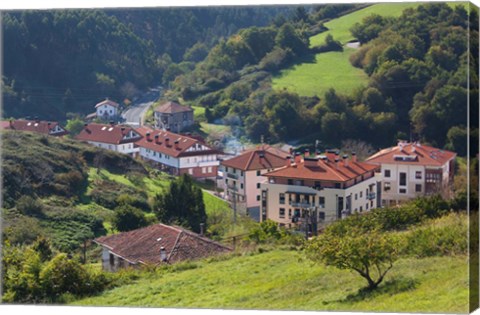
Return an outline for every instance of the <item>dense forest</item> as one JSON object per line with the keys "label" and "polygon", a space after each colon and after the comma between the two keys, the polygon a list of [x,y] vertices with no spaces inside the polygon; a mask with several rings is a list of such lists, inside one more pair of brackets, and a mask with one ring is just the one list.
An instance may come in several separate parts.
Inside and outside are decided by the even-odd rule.
{"label": "dense forest", "polygon": [[[342,96],[333,89],[315,97],[301,97],[292,92],[272,90],[270,80],[272,73],[300,61],[309,59],[314,53],[343,49],[334,38],[328,36],[323,46],[309,47],[308,39],[312,29],[321,30],[321,24],[313,14],[300,15],[298,9],[296,17],[277,27],[254,27],[242,30],[214,47],[203,62],[197,64],[195,70],[176,77],[173,89],[178,96],[206,107],[206,116],[211,122],[221,118],[224,123],[240,125],[246,135],[255,141],[259,141],[262,134],[267,141],[303,139],[321,139],[325,145],[339,146],[344,139],[362,140],[379,147],[393,144],[398,138],[418,140],[457,151],[462,155],[466,154],[466,129],[468,89],[468,67],[478,69],[478,51],[468,51],[468,34],[473,48],[478,41],[478,14],[474,10],[469,13],[464,7],[458,6],[453,9],[446,4],[426,4],[414,9],[408,9],[398,18],[386,18],[374,15],[355,25],[350,31],[360,41],[361,46],[351,59],[352,65],[363,69],[369,76],[368,86]],[[478,78],[475,71],[471,71],[470,88],[471,96],[478,92]],[[471,98],[471,116],[478,117],[478,99]],[[474,128],[472,133],[478,136],[478,129]]]}
{"label": "dense forest", "polygon": [[222,37],[227,37],[241,28],[254,25],[267,25],[274,17],[288,15],[291,7],[258,7],[254,8],[240,7],[220,8],[125,10],[72,10],[7,12],[3,14],[4,68],[2,83],[4,94],[4,117],[38,116],[47,119],[65,119],[67,113],[89,113],[96,102],[108,96],[122,102],[125,98],[129,99],[148,87],[159,85],[165,71],[175,74],[175,67],[168,69],[173,62],[187,61],[194,62]]}

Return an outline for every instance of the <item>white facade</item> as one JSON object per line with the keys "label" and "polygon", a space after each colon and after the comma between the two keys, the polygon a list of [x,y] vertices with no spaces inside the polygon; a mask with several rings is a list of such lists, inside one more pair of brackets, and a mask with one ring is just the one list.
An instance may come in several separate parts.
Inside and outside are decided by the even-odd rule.
{"label": "white facade", "polygon": [[270,219],[288,228],[291,228],[305,223],[306,217],[315,215],[315,218],[309,217],[309,223],[315,222],[316,228],[320,229],[327,224],[339,219],[349,214],[365,212],[378,207],[377,185],[379,180],[379,176],[373,176],[354,185],[344,189],[338,188],[322,188],[318,189],[308,186],[304,186],[280,184],[269,182],[261,184],[262,196],[262,203],[263,219]]}
{"label": "white facade", "polygon": [[141,157],[147,159],[175,168],[179,169],[179,159],[168,155],[157,152],[153,150],[142,147],[140,147],[139,153]]}
{"label": "white facade", "polygon": [[135,146],[133,142],[120,144],[114,144],[99,142],[91,141],[87,141],[88,143],[98,147],[117,152],[127,154],[134,154],[138,152],[139,152],[139,148]]}
{"label": "white facade", "polygon": [[96,114],[98,118],[103,119],[112,119],[117,117],[118,113],[118,108],[109,104],[105,104],[98,106],[96,109]]}

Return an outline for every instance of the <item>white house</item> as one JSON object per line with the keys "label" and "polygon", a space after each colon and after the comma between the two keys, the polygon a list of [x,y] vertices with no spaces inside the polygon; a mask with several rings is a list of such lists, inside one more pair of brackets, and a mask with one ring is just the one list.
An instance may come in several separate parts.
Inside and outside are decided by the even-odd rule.
{"label": "white house", "polygon": [[107,98],[103,101],[95,105],[96,112],[87,116],[87,118],[95,118],[95,117],[105,121],[113,120],[117,118],[119,114],[119,104]]}
{"label": "white house", "polygon": [[399,141],[396,146],[384,149],[366,159],[366,162],[380,167],[380,173],[382,184],[382,204],[385,206],[395,205],[419,196],[434,194],[439,193],[445,198],[451,197],[454,172],[454,165],[456,153],[424,145],[417,142],[411,143],[404,141]]}
{"label": "white house", "polygon": [[296,153],[293,163],[289,157],[285,161],[286,165],[282,168],[265,174],[269,181],[261,184],[262,196],[262,220],[270,219],[288,228],[299,228],[307,232],[315,233],[329,223],[354,213],[359,213],[376,208],[380,200],[377,192],[380,185],[379,180],[375,173],[377,166],[357,161],[355,154],[350,158],[345,155],[341,158],[336,153],[329,151],[324,155],[303,157]]}
{"label": "white house", "polygon": [[261,195],[260,184],[266,182],[267,178],[261,175],[285,166],[285,159],[290,153],[272,147],[267,145],[263,145],[253,150],[246,151],[239,155],[223,161],[222,160],[220,169],[223,174],[223,179],[224,197],[236,208],[237,213],[247,215],[258,221],[260,220],[260,197]]}
{"label": "white house", "polygon": [[89,143],[95,146],[114,151],[135,156],[138,154],[139,149],[134,143],[142,138],[140,134],[130,127],[112,124],[101,124],[91,123],[85,125],[81,132],[76,137],[77,140],[84,141]]}
{"label": "white house", "polygon": [[176,175],[180,175],[186,173],[196,178],[207,179],[205,178],[215,179],[217,175],[219,163],[218,155],[222,153],[212,148],[198,139],[163,130],[155,130],[145,127],[141,127],[136,129],[143,137],[137,144],[139,148],[139,154],[145,160],[149,161],[158,166],[162,169]]}

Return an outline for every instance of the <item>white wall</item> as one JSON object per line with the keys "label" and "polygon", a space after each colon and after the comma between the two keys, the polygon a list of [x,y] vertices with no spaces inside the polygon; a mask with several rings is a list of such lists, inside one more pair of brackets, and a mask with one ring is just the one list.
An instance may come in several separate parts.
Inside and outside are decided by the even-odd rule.
{"label": "white wall", "polygon": [[171,157],[171,156],[156,152],[152,150],[144,148],[145,147],[140,147],[139,153],[141,157],[152,160],[153,161],[164,164],[165,165],[176,168],[180,168],[179,165],[179,159],[177,158]]}
{"label": "white wall", "polygon": [[[117,116],[117,108],[113,106],[106,104],[104,104],[104,105],[97,107],[96,112],[98,117],[103,117],[105,114],[106,111],[108,117],[112,117]],[[111,110],[111,114],[110,112]]]}
{"label": "white wall", "polygon": [[179,158],[179,164],[180,168],[206,167],[213,166],[218,166],[220,162],[218,161],[217,156],[218,155],[212,154],[208,155],[203,155],[184,157]]}
{"label": "white wall", "polygon": [[135,147],[133,143],[128,143],[120,144],[118,145],[105,143],[92,141],[87,142],[97,147],[103,148],[109,150],[126,154],[129,154],[139,152],[139,148]]}

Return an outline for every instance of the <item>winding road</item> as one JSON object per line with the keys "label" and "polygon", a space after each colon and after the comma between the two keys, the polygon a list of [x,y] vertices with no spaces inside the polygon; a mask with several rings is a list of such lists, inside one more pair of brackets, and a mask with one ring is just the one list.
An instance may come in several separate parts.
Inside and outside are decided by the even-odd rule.
{"label": "winding road", "polygon": [[135,127],[142,125],[144,121],[144,117],[147,111],[152,104],[159,99],[162,91],[162,87],[155,87],[157,88],[152,88],[147,92],[134,101],[132,103],[121,115],[124,120],[125,120],[125,124]]}

